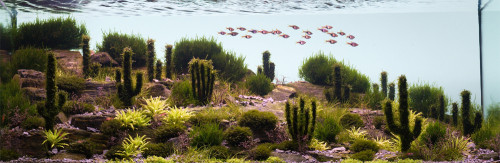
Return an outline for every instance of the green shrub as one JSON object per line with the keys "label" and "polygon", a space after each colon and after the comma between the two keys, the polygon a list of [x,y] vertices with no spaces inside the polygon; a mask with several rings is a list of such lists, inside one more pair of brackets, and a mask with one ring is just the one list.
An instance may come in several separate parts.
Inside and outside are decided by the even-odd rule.
{"label": "green shrub", "polygon": [[67,151],[69,152],[77,154],[81,154],[85,155],[86,158],[91,158],[95,152],[96,145],[94,143],[85,140],[81,141],[77,141],[69,144]]}
{"label": "green shrub", "polygon": [[0,120],[0,126],[4,126],[9,125],[11,121],[16,119],[11,119],[11,117],[14,117],[15,112],[18,108],[19,113],[25,113],[25,111],[33,110],[36,106],[35,105],[31,105],[30,101],[25,97],[20,87],[19,82],[19,78],[15,78],[8,83],[4,83],[0,84],[0,116],[6,117],[1,119]]}
{"label": "green shrub", "polygon": [[225,108],[215,109],[205,109],[193,115],[189,120],[190,123],[194,125],[199,126],[203,124],[212,123],[220,124],[222,120],[227,120],[234,121],[240,113],[240,111],[238,108],[224,107]]}
{"label": "green shrub", "polygon": [[231,153],[229,149],[223,146],[219,145],[220,146],[213,146],[209,148],[208,149],[208,153],[210,157],[211,158],[222,159],[226,159],[230,157]]}
{"label": "green shrub", "polygon": [[252,139],[252,134],[253,136],[251,129],[247,127],[233,126],[224,131],[224,138],[227,142],[230,145],[235,147],[240,145],[241,143],[249,140]]}
{"label": "green shrub", "polygon": [[11,74],[16,74],[18,69],[31,69],[43,72],[45,72],[45,71],[47,67],[47,51],[43,49],[39,49],[31,47],[27,47],[25,48],[19,49],[14,52],[11,58],[10,62]]}
{"label": "green shrub", "polygon": [[378,147],[377,143],[372,140],[363,139],[359,139],[355,141],[354,144],[351,145],[351,150],[357,153],[362,151],[369,150],[377,152],[379,149],[379,145]]}
{"label": "green shrub", "polygon": [[376,152],[375,152],[371,150],[367,150],[363,151],[353,154],[351,158],[363,161],[372,161],[374,159]]}
{"label": "green shrub", "polygon": [[167,157],[174,153],[175,151],[174,144],[172,143],[157,143],[159,144],[153,143],[149,143],[145,146],[146,148],[143,152],[143,156],[146,157],[155,156],[164,157],[162,158]]}
{"label": "green shrub", "polygon": [[174,83],[174,84],[172,87],[172,89],[170,99],[175,106],[186,106],[190,104],[194,104],[195,102],[194,98],[192,94],[192,90],[190,82],[188,80],[184,80],[184,81]]}
{"label": "green shrub", "polygon": [[359,128],[364,126],[364,124],[363,120],[362,120],[360,115],[356,114],[348,113],[344,115],[343,115],[340,120],[340,124],[341,124],[343,128],[349,128],[354,127]]}
{"label": "green shrub", "polygon": [[376,129],[381,129],[383,125],[386,125],[385,117],[383,116],[376,116],[373,121],[373,123]]}
{"label": "green shrub", "polygon": [[114,60],[121,64],[123,59],[122,60],[121,54],[125,47],[130,47],[134,54],[132,57],[133,63],[133,67],[142,67],[146,65],[146,53],[147,47],[146,40],[139,35],[133,35],[123,34],[116,32],[109,32],[103,34],[103,41],[101,45],[97,45],[98,50],[103,52],[107,52]]}
{"label": "green shrub", "polygon": [[156,129],[155,132],[155,137],[157,141],[162,142],[166,142],[170,139],[176,137],[185,132],[186,127],[184,125],[180,124],[177,124],[173,125],[163,125]]}
{"label": "green shrub", "polygon": [[298,143],[290,140],[286,140],[288,141],[284,141],[277,145],[277,148],[281,150],[288,150],[297,151],[299,147]]}
{"label": "green shrub", "polygon": [[277,118],[273,113],[269,112],[261,112],[257,110],[251,110],[244,113],[243,114],[238,122],[239,126],[249,127],[254,133],[258,132],[260,133],[274,129],[276,127],[277,119]]}
{"label": "green shrub", "polygon": [[230,82],[234,82],[239,81],[245,77],[247,70],[247,65],[243,62],[245,61],[245,57],[240,55],[241,56],[237,56],[234,52],[231,52],[225,51],[221,53],[212,57],[213,64],[215,69],[219,71],[218,75],[223,79],[228,81]]}
{"label": "green shrub", "polygon": [[14,150],[6,149],[0,149],[0,161],[8,161],[18,159],[20,155],[15,151]]}
{"label": "green shrub", "polygon": [[[409,105],[411,109],[416,111],[418,112],[422,112],[425,117],[429,117],[431,112],[430,111],[431,106],[438,106],[439,104],[439,96],[445,96],[442,88],[426,83],[420,83],[418,84],[414,84],[408,89],[409,99]],[[444,97],[445,101],[445,107],[448,103],[447,99],[448,98]],[[446,108],[445,111],[446,113]]]}
{"label": "green shrub", "polygon": [[175,71],[179,74],[188,73],[188,64],[192,58],[206,59],[209,60],[214,56],[221,54],[223,51],[221,44],[216,42],[216,40],[212,38],[201,37],[201,38],[190,39],[184,38],[179,41],[175,43],[175,49],[173,55],[173,60]]}
{"label": "green shrub", "polygon": [[185,108],[181,109],[174,106],[175,107],[171,107],[167,112],[166,110],[166,115],[164,119],[163,120],[164,124],[169,125],[184,125],[186,121],[188,121],[192,115],[193,114],[186,109]]}
{"label": "green shrub", "polygon": [[211,123],[207,124],[204,124],[200,126],[195,126],[192,132],[190,132],[190,137],[192,138],[191,143],[192,146],[199,147],[205,147],[216,146],[221,144],[223,140],[223,132],[224,131],[219,128],[219,124]]}
{"label": "green shrub", "polygon": [[63,106],[61,111],[65,113],[67,115],[82,114],[88,112],[92,112],[96,109],[95,108],[93,105],[86,103],[78,101],[71,100],[71,101],[66,102]]}
{"label": "green shrub", "polygon": [[375,110],[379,110],[382,108],[381,105],[381,101],[384,100],[384,96],[383,96],[382,92],[379,91],[379,87],[378,84],[373,84],[371,89],[366,93],[365,98],[368,103],[368,105],[371,109]]}
{"label": "green shrub", "polygon": [[100,129],[102,133],[106,135],[115,136],[126,127],[123,127],[121,122],[120,121],[116,119],[111,119],[113,120],[104,121],[101,125]]}
{"label": "green shrub", "polygon": [[271,155],[272,150],[270,149],[268,145],[262,144],[264,145],[259,145],[252,149],[251,152],[251,157],[255,160],[262,161],[268,159]]}
{"label": "green shrub", "polygon": [[441,124],[438,122],[433,122],[435,123],[430,123],[424,131],[419,138],[422,143],[429,146],[432,145],[436,145],[436,143],[444,139],[446,135],[446,126]]}
{"label": "green shrub", "polygon": [[250,76],[246,81],[246,85],[250,92],[258,95],[262,96],[266,95],[273,90],[273,86],[270,79],[265,76],[265,75],[261,73],[254,76]]}
{"label": "green shrub", "polygon": [[315,138],[321,141],[332,142],[336,142],[336,137],[342,130],[342,126],[340,125],[338,120],[336,120],[334,115],[326,114],[320,114],[318,120],[316,124],[315,134]]}
{"label": "green shrub", "polygon": [[14,49],[14,40],[16,32],[13,28],[8,26],[3,26],[0,22],[0,36],[3,36],[1,37],[0,38],[0,49],[10,51]]}
{"label": "green shrub", "polygon": [[117,159],[121,159],[124,157],[120,155],[119,156],[119,152],[123,150],[123,147],[120,145],[115,145],[117,146],[112,146],[105,154],[106,159],[111,160]]}
{"label": "green shrub", "polygon": [[145,160],[144,158],[144,163],[175,163],[174,161],[165,159],[166,158],[155,156],[151,156],[147,157]]}
{"label": "green shrub", "polygon": [[342,62],[338,61],[331,55],[325,55],[323,52],[319,52],[305,59],[299,69],[299,77],[309,82],[314,84],[325,85],[333,85],[333,68],[336,63],[340,64],[342,71],[342,83],[352,86],[352,92],[363,93],[367,92],[370,86],[369,78],[365,75],[360,73],[353,67]]}
{"label": "green shrub", "polygon": [[58,76],[57,81],[57,86],[59,90],[63,90],[71,94],[79,94],[85,87],[85,79],[75,76]]}
{"label": "green shrub", "polygon": [[286,161],[284,161],[280,158],[278,157],[272,156],[270,157],[266,160],[264,161],[267,163],[286,163]]}
{"label": "green shrub", "polygon": [[21,123],[21,127],[27,130],[34,129],[36,129],[40,127],[44,127],[45,125],[45,121],[42,117],[34,116],[29,116]]}
{"label": "green shrub", "polygon": [[45,20],[41,20],[37,18],[34,22],[30,22],[22,23],[18,28],[16,40],[16,47],[23,47],[32,46],[40,48],[63,49],[75,49],[80,47],[81,42],[83,34],[84,35],[88,33],[84,24],[77,25],[76,20],[70,17],[64,18],[61,17],[57,18],[50,18]]}

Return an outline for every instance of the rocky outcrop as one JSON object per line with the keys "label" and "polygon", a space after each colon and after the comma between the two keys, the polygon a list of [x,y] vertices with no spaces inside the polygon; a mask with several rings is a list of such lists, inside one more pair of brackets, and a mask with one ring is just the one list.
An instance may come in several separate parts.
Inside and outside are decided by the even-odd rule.
{"label": "rocky outcrop", "polygon": [[146,91],[148,95],[147,96],[157,97],[161,97],[168,98],[170,96],[171,92],[165,85],[158,83],[149,83],[151,84],[147,84],[144,90]]}
{"label": "rocky outcrop", "polygon": [[39,71],[28,69],[19,69],[17,72],[19,76],[21,88],[30,87],[39,88],[43,88],[44,86],[45,77],[43,73]]}
{"label": "rocky outcrop", "polygon": [[23,90],[24,95],[26,95],[32,103],[35,101],[40,101],[45,100],[46,96],[46,92],[45,89],[32,87],[24,87],[26,88],[21,88],[22,92]]}
{"label": "rocky outcrop", "polygon": [[107,117],[103,116],[91,115],[76,115],[71,118],[71,125],[80,129],[85,130],[93,130],[88,128],[98,129],[99,130],[101,126],[101,124],[105,121]]}
{"label": "rocky outcrop", "polygon": [[83,58],[79,51],[59,50],[55,50],[53,51],[56,55],[56,57],[58,65],[63,69],[63,71],[72,73],[73,74],[80,75],[82,74],[83,64],[82,66]]}
{"label": "rocky outcrop", "polygon": [[115,82],[102,82],[90,81],[86,81],[85,84],[85,88],[86,89],[82,90],[82,96],[88,97],[86,99],[85,97],[85,102],[87,102],[89,103],[98,98],[109,95],[110,94],[116,94],[117,91]]}
{"label": "rocky outcrop", "polygon": [[101,64],[102,67],[114,67],[119,66],[118,62],[113,59],[107,52],[99,52],[90,56],[90,61],[92,62]]}

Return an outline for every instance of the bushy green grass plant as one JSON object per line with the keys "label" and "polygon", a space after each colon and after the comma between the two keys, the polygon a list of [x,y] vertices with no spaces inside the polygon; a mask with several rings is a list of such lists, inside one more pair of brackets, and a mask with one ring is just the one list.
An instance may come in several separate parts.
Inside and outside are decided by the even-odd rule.
{"label": "bushy green grass plant", "polygon": [[55,147],[58,148],[63,148],[69,144],[62,142],[68,138],[65,137],[69,134],[64,132],[63,133],[62,129],[55,129],[53,130],[47,130],[43,132],[46,139],[42,142],[42,145],[46,143],[48,144],[49,149],[51,149]]}
{"label": "bushy green grass plant", "polygon": [[147,47],[146,40],[139,35],[130,34],[126,34],[115,32],[108,31],[110,32],[103,33],[103,41],[101,44],[97,45],[98,51],[106,52],[116,61],[121,64],[122,60],[121,54],[125,47],[130,47],[135,55],[132,56],[133,64],[132,62],[133,67],[142,67],[146,65],[146,57],[147,59],[146,53]]}
{"label": "bushy green grass plant", "polygon": [[[427,83],[416,83],[418,84],[413,84],[408,90],[409,99],[409,103],[410,109],[420,112],[426,117],[430,117],[431,112],[430,110],[431,106],[435,106],[437,108],[439,104],[439,96],[444,96],[445,102],[445,106],[449,105],[448,104],[448,100],[444,94],[444,90],[440,87]],[[447,112],[446,106],[445,108],[445,112]]]}
{"label": "bushy green grass plant", "polygon": [[192,139],[190,144],[194,147],[207,147],[216,146],[221,144],[223,140],[223,130],[219,128],[219,124],[215,123],[207,123],[209,124],[204,124],[200,126],[195,126],[192,132],[190,132],[190,136]]}
{"label": "bushy green grass plant", "polygon": [[118,110],[116,115],[115,119],[119,121],[123,127],[132,129],[133,130],[143,127],[144,127],[148,126],[151,119],[144,114],[143,113],[141,110],[131,109],[128,109],[124,110]]}
{"label": "bushy green grass plant", "polygon": [[246,85],[249,90],[253,93],[261,96],[265,96],[266,95],[273,90],[273,86],[270,79],[265,76],[263,73],[252,76],[250,76],[246,81]]}

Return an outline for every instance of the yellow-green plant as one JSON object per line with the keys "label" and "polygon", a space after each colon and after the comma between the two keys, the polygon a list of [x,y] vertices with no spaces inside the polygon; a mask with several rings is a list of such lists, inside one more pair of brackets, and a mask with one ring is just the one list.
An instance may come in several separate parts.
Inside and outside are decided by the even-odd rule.
{"label": "yellow-green plant", "polygon": [[154,156],[150,156],[143,160],[144,162],[145,163],[176,163],[172,160],[168,159],[168,160],[162,157]]}
{"label": "yellow-green plant", "polygon": [[171,108],[169,109],[171,110],[166,111],[166,116],[163,120],[164,123],[168,125],[178,125],[178,124],[182,125],[187,121],[189,120],[192,115],[193,114],[185,109],[180,109],[175,106]]}
{"label": "yellow-green plant", "polygon": [[347,130],[348,135],[352,142],[353,141],[362,139],[366,139],[366,133],[367,135],[366,131],[361,130],[361,128],[357,128],[353,126],[352,128]]}
{"label": "yellow-green plant", "polygon": [[124,157],[125,158],[130,160],[132,156],[133,157],[134,157],[143,152],[143,150],[147,149],[146,145],[150,142],[146,141],[150,139],[148,138],[146,138],[145,135],[141,136],[136,135],[136,137],[132,138],[129,134],[129,137],[125,139],[122,143],[123,150],[119,151],[118,152],[117,154]]}
{"label": "yellow-green plant", "polygon": [[328,147],[326,142],[320,141],[314,138],[313,138],[309,144],[309,147],[314,149],[316,150],[323,151],[328,150],[331,148],[329,147]]}
{"label": "yellow-green plant", "polygon": [[168,112],[165,110],[168,106],[167,101],[165,100],[161,100],[161,98],[159,97],[150,97],[152,98],[144,99],[146,103],[142,105],[142,109],[147,116],[153,118],[159,115]]}
{"label": "yellow-green plant", "polygon": [[62,129],[59,130],[55,129],[53,130],[43,131],[45,139],[42,143],[42,144],[49,143],[51,149],[55,147],[58,148],[63,148],[69,144],[65,143],[61,142],[65,140],[68,138],[64,137],[68,135],[68,133],[62,132]]}
{"label": "yellow-green plant", "polygon": [[387,139],[382,138],[380,137],[376,137],[374,140],[380,148],[385,150],[392,151],[396,151],[398,150],[394,149],[394,145],[393,145],[394,143]]}
{"label": "yellow-green plant", "polygon": [[137,128],[144,127],[148,126],[151,119],[144,114],[143,113],[141,110],[129,109],[125,109],[127,110],[118,110],[115,119],[118,120],[121,124],[121,125],[127,128],[134,130]]}

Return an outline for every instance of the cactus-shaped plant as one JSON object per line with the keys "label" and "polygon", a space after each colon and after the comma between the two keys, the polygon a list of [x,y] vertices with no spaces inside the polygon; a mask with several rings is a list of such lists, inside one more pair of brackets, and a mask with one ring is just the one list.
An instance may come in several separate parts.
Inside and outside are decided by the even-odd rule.
{"label": "cactus-shaped plant", "polygon": [[[137,73],[136,76],[136,84],[135,88],[133,87],[131,73],[131,69],[132,63],[131,58],[133,54],[133,52],[131,48],[127,47],[125,48],[124,48],[122,56],[123,56],[122,61],[122,74],[118,69],[116,72],[115,77],[117,88],[117,92],[120,99],[123,102],[124,106],[131,106],[132,104],[132,98],[140,93],[142,88],[143,74],[141,73]],[[122,75],[123,73],[123,83],[121,82],[122,80]]]}
{"label": "cactus-shaped plant", "polygon": [[444,122],[445,120],[445,107],[446,109],[444,95],[440,95],[439,98],[439,115],[438,119]]}
{"label": "cactus-shaped plant", "polygon": [[399,77],[399,83],[398,87],[399,93],[399,109],[398,107],[400,121],[396,125],[394,118],[392,108],[392,101],[388,100],[384,101],[384,112],[386,116],[386,120],[390,131],[399,136],[401,140],[401,148],[403,152],[407,152],[410,148],[411,142],[415,140],[420,134],[422,129],[422,119],[419,117],[416,118],[413,130],[410,130],[409,117],[410,112],[409,111],[408,97],[408,93],[406,77],[403,75]]}
{"label": "cactus-shaped plant", "polygon": [[312,100],[310,107],[306,108],[304,99],[300,97],[299,101],[299,105],[291,105],[290,102],[286,102],[285,111],[286,119],[288,127],[288,131],[293,141],[299,144],[299,147],[305,147],[312,137],[314,133],[315,126],[316,120],[316,101]]}
{"label": "cactus-shaped plant", "polygon": [[165,54],[166,62],[165,60],[166,66],[166,73],[165,71],[166,75],[166,78],[171,79],[172,77],[172,50],[173,46],[168,44],[165,46],[166,52],[166,56]]}
{"label": "cactus-shaped plant", "polygon": [[155,56],[154,43],[155,41],[152,39],[148,39],[147,42],[147,67],[148,81],[151,82],[152,82],[155,76],[154,75],[155,71],[154,73]]}
{"label": "cactus-shaped plant", "polygon": [[437,110],[435,105],[431,105],[429,109],[430,109],[430,114],[431,118],[433,118],[437,120],[439,120],[439,111]]}
{"label": "cactus-shaped plant", "polygon": [[462,102],[462,119],[463,129],[464,135],[469,135],[473,133],[482,126],[482,117],[481,113],[477,112],[476,114],[475,121],[474,125],[470,120],[470,110],[471,106],[470,97],[470,92],[466,90],[465,90],[461,92]]}
{"label": "cactus-shaped plant", "polygon": [[56,80],[56,61],[55,56],[53,52],[49,52],[48,55],[46,74],[46,96],[45,105],[36,106],[39,113],[45,120],[46,121],[45,126],[46,129],[52,129],[55,124],[55,117],[60,111],[60,110],[66,101],[66,96],[61,92],[58,93],[58,97],[57,106],[56,103],[56,95],[57,91]]}
{"label": "cactus-shaped plant", "polygon": [[193,97],[198,100],[201,104],[205,104],[209,103],[210,100],[212,95],[214,82],[215,80],[215,72],[213,69],[212,62],[209,60],[205,60],[193,58],[189,63],[189,70],[191,74],[192,84],[192,89]]}
{"label": "cactus-shaped plant", "polygon": [[342,89],[341,91],[342,83],[341,68],[339,64],[335,64],[334,67],[334,99],[338,99],[338,100],[342,99],[341,97]]}
{"label": "cactus-shaped plant", "polygon": [[381,84],[381,90],[384,98],[388,97],[387,96],[387,73],[388,72],[384,71],[382,72],[381,73],[381,78],[380,76]]}
{"label": "cactus-shaped plant", "polygon": [[89,77],[90,75],[90,66],[89,59],[90,55],[89,44],[90,37],[88,35],[84,35],[82,36],[82,40],[83,64],[83,74],[85,78]]}
{"label": "cactus-shaped plant", "polygon": [[395,85],[394,83],[390,83],[389,86],[389,91],[388,98],[392,101],[394,101],[395,95]]}
{"label": "cactus-shaped plant", "polygon": [[259,74],[263,73],[263,71],[262,66],[258,66],[257,69],[257,74]]}
{"label": "cactus-shaped plant", "polygon": [[452,102],[452,118],[453,124],[454,126],[458,126],[458,104],[454,102],[453,104]]}
{"label": "cactus-shaped plant", "polygon": [[155,79],[160,80],[161,80],[162,72],[162,66],[163,62],[162,64],[161,60],[157,60],[156,65],[156,70],[155,68],[156,72],[155,75]]}
{"label": "cactus-shaped plant", "polygon": [[343,94],[342,99],[343,97],[342,101],[344,102],[348,102],[348,101],[350,97],[351,86],[349,85],[345,85],[343,90]]}
{"label": "cactus-shaped plant", "polygon": [[263,54],[263,72],[265,76],[273,81],[274,80],[275,72],[274,74],[275,64],[272,62],[270,62],[270,55],[271,55],[269,51],[265,51]]}

